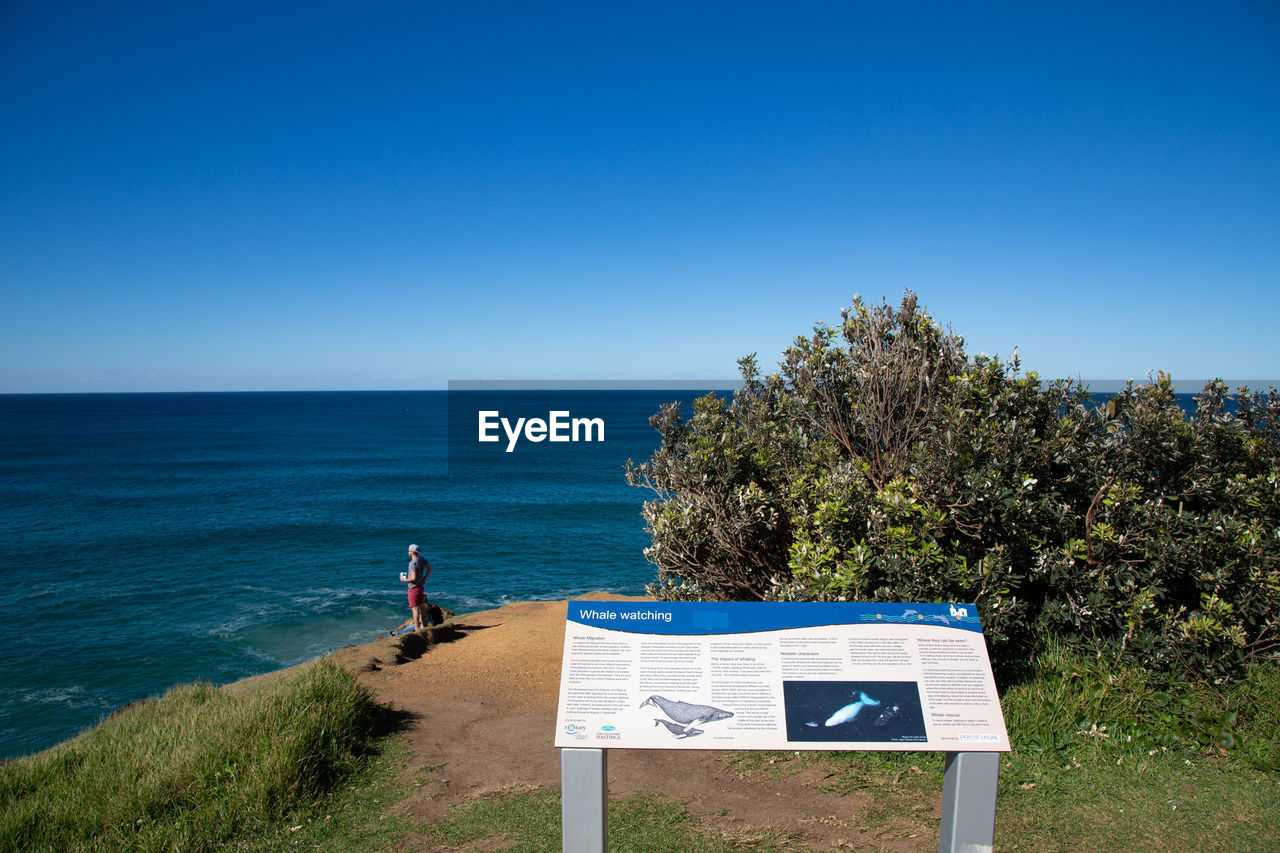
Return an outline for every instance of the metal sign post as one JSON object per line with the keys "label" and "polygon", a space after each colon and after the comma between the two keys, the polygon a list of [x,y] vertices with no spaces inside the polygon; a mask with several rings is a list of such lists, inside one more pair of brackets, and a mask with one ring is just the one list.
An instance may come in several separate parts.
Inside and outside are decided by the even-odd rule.
{"label": "metal sign post", "polygon": [[561,752],[562,776],[562,850],[566,853],[604,853],[607,845],[607,763],[605,750],[592,748],[563,748]]}
{"label": "metal sign post", "polygon": [[946,754],[945,763],[939,845],[939,853],[991,853],[993,846],[997,790],[1000,753],[950,752]]}

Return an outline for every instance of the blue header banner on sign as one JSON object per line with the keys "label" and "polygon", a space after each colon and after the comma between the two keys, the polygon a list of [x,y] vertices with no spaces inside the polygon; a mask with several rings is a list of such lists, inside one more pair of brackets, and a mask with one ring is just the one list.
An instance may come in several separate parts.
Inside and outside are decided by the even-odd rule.
{"label": "blue header banner on sign", "polygon": [[794,628],[866,624],[870,625],[903,624],[935,626],[982,633],[976,606],[970,603],[804,603],[782,602],[661,602],[643,603],[604,601],[570,601],[568,608],[568,621],[617,631],[642,634],[686,635],[738,634]]}

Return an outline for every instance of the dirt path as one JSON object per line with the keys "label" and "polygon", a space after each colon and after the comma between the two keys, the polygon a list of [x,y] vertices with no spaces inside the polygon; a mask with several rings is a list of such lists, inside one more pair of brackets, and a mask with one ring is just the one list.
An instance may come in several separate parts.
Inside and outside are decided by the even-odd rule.
{"label": "dirt path", "polygon": [[[500,788],[560,787],[559,753],[553,743],[567,602],[527,602],[462,616],[438,631],[437,641],[425,648],[411,636],[342,649],[335,658],[356,671],[381,700],[410,713],[414,720],[406,735],[411,749],[410,772],[431,780],[406,805],[413,813],[428,819],[443,817],[452,805]],[[777,831],[795,839],[798,848],[817,850],[936,850],[938,803],[918,818],[914,839],[859,829],[859,814],[872,804],[863,798],[824,793],[811,786],[820,774],[814,767],[780,780],[740,779],[725,767],[724,752],[671,750],[614,750],[608,754],[608,785],[612,798],[642,791],[656,792],[681,803],[707,826],[734,837],[749,838],[760,830]],[[400,849],[408,853],[442,850],[419,838],[405,838]],[[638,600],[598,593],[582,597],[597,600]]]}

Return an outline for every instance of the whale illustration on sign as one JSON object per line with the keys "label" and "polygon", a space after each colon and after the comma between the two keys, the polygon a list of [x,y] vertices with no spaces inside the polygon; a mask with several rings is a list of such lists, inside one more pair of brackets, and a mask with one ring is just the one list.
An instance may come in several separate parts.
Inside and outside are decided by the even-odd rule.
{"label": "whale illustration on sign", "polygon": [[[853,721],[865,708],[879,706],[881,702],[862,691],[858,691],[850,695],[858,697],[856,701],[846,705],[834,712],[824,723],[825,727],[832,727]],[[810,727],[818,727],[818,722],[809,722],[805,724]]]}
{"label": "whale illustration on sign", "polygon": [[734,713],[711,706],[668,699],[657,695],[651,695],[639,707],[653,706],[659,708],[671,720],[682,725],[680,731],[684,733],[679,735],[673,727],[667,726],[668,730],[678,737],[692,736],[694,732],[702,733],[694,727],[700,724],[731,718]]}
{"label": "whale illustration on sign", "polygon": [[702,734],[703,730],[698,728],[686,727],[678,723],[658,718],[654,719],[655,726],[660,724],[666,728],[672,734],[678,738],[683,738],[696,736]]}

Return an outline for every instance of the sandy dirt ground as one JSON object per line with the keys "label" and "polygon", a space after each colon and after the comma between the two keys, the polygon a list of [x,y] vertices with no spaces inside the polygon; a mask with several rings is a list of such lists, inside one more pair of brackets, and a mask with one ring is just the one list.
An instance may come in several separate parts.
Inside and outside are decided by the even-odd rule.
{"label": "sandy dirt ground", "polygon": [[[334,658],[356,672],[380,700],[408,713],[412,720],[405,734],[410,748],[409,773],[426,782],[403,807],[427,820],[445,816],[452,805],[502,789],[560,788],[559,751],[553,745],[567,602],[521,602],[498,609],[460,616],[433,631],[431,643],[411,634],[342,649]],[[817,789],[826,773],[811,765],[781,779],[741,778],[726,764],[726,752],[700,750],[611,750],[607,756],[610,798],[625,797],[636,792],[653,792],[681,803],[709,829],[733,838],[750,839],[762,831],[778,833],[793,840],[795,849],[920,851],[937,849],[939,802],[924,803],[908,824],[888,829],[863,828],[858,814],[874,806],[868,796],[827,794]],[[433,846],[429,838],[416,836],[402,838],[399,850],[416,853],[457,849]],[[597,593],[582,598],[598,600],[642,600]],[[501,849],[498,839],[494,845],[463,848],[477,850]]]}

